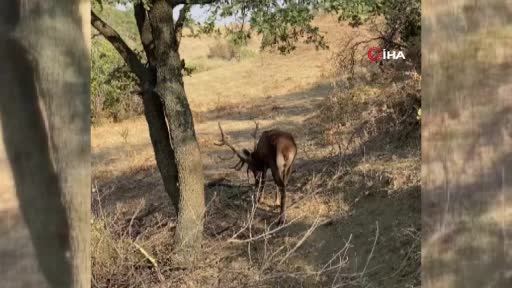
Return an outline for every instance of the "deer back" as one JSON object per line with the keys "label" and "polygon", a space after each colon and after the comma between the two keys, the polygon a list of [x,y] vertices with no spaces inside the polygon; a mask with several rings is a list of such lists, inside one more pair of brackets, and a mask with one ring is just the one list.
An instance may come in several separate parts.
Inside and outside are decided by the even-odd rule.
{"label": "deer back", "polygon": [[255,151],[255,160],[263,164],[268,167],[271,167],[275,165],[284,165],[284,167],[289,167],[292,163],[295,157],[297,150],[295,141],[293,137],[290,133],[276,129],[273,129],[262,132]]}

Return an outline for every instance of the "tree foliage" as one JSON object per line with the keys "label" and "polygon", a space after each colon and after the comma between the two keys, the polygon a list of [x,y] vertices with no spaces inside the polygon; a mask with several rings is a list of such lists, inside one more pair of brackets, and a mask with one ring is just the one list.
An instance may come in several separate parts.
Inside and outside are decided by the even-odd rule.
{"label": "tree foliage", "polygon": [[[399,49],[405,52],[407,61],[412,64],[416,71],[421,74],[421,4],[419,0],[325,0],[323,4],[324,11],[337,14],[340,21],[348,21],[351,26],[356,27],[369,22],[375,23],[371,26],[378,35],[376,38],[367,40],[379,40],[381,48],[390,49]],[[369,41],[364,41],[357,44],[367,43]],[[385,21],[377,21],[381,19]]]}
{"label": "tree foliage", "polygon": [[[112,119],[115,121],[136,114],[142,114],[140,99],[133,92],[137,90],[137,84],[136,79],[126,66],[123,59],[107,41],[101,37],[94,36],[92,41],[91,62],[91,119],[93,123],[97,122],[103,118]],[[137,34],[132,11],[118,11],[106,5],[102,11],[102,16],[107,17],[125,37],[128,42],[138,48],[137,41]]]}
{"label": "tree foliage", "polygon": [[356,27],[375,17],[382,16],[387,21],[383,31],[379,31],[383,37],[383,40],[387,46],[406,46],[421,35],[421,4],[420,0],[325,0],[323,7],[326,11],[338,14],[340,20],[348,21],[352,26]]}
{"label": "tree foliage", "polygon": [[127,68],[123,60],[107,41],[93,41],[91,57],[91,66],[92,70],[91,77],[91,116],[93,123],[102,118],[117,120],[133,114],[141,114],[140,105],[140,100],[133,94],[136,90],[136,79]]}
{"label": "tree foliage", "polygon": [[[299,0],[178,0],[170,2],[175,3],[175,7],[185,7],[183,25],[188,26],[197,25],[198,29],[192,32],[194,37],[203,34],[215,34],[223,36],[236,45],[244,45],[254,33],[264,36],[260,49],[274,48],[285,54],[294,50],[298,42],[310,43],[319,49],[327,49],[328,45],[323,35],[312,22],[316,13],[321,11],[338,15],[340,21],[348,21],[352,26],[356,27],[376,17],[381,16],[386,20],[385,28],[380,32],[382,44],[388,48],[403,48],[409,46],[416,45],[421,34],[421,0],[313,0],[309,1]],[[142,2],[147,10],[151,6],[152,0],[94,0],[93,9],[98,10],[102,8],[104,4],[111,5],[120,4],[128,6]],[[190,14],[190,8],[195,4],[208,9],[208,15],[204,23],[195,23]],[[234,19],[237,25],[229,25],[221,30],[216,24],[218,20],[227,18]]]}
{"label": "tree foliage", "polygon": [[[233,43],[243,45],[251,36],[253,32],[263,35],[267,40],[262,43],[262,49],[269,47],[276,48],[283,53],[292,52],[296,47],[296,43],[300,41],[312,44],[319,48],[328,48],[325,38],[315,26],[311,23],[315,15],[321,6],[322,1],[288,1],[258,0],[254,1],[246,0],[192,0],[190,1],[173,1],[179,4],[190,3],[185,6],[196,4],[208,8],[208,15],[204,23],[194,23],[190,16],[189,9],[185,15],[185,25],[200,24],[196,34],[213,34],[222,35],[230,39]],[[141,0],[95,0],[94,10],[101,9],[104,4],[120,4],[127,5],[139,3]],[[222,30],[216,25],[217,20],[233,17],[238,24],[235,28],[229,26]],[[142,0],[147,9],[151,6],[151,0]]]}
{"label": "tree foliage", "polygon": [[[311,24],[320,2],[314,1],[314,5],[305,5],[299,1],[275,1],[263,0],[253,1],[243,0],[221,1],[194,0],[196,1],[173,1],[177,3],[195,3],[208,9],[208,15],[204,23],[195,23],[190,14],[191,4],[179,5],[182,13],[174,22],[182,21],[181,26],[198,28],[192,30],[192,37],[214,34],[225,37],[231,45],[239,49],[247,43],[254,33],[263,35],[261,49],[270,48],[276,49],[283,53],[288,53],[294,50],[297,42],[301,41],[312,44],[319,48],[328,48],[324,38],[317,27]],[[92,98],[91,105],[93,122],[102,117],[114,119],[121,119],[125,115],[142,113],[139,111],[128,111],[134,107],[139,108],[133,95],[133,91],[136,85],[136,77],[127,69],[123,59],[105,39],[95,38],[92,53]],[[133,15],[133,5],[143,2],[146,11],[151,8],[152,0],[94,0],[92,6],[95,11],[122,35],[123,39],[134,51],[143,64],[147,58],[137,51],[142,49],[141,41]],[[221,30],[216,24],[218,19],[235,18],[234,24],[228,25]],[[130,8],[124,12],[114,9],[114,5],[125,5]],[[185,64],[183,68],[186,75],[191,73],[190,67]]]}

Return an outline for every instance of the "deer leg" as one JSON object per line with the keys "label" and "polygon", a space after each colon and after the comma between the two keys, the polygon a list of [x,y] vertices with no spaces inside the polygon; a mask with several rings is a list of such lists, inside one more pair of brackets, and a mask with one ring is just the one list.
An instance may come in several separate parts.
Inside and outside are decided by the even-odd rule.
{"label": "deer leg", "polygon": [[[282,177],[282,173],[284,169],[283,170],[282,165],[280,169],[276,166],[271,168],[272,174],[275,182],[278,187],[279,191],[281,194],[280,213],[278,221],[279,226],[280,225],[284,224],[285,220],[285,208],[286,200],[285,189],[285,185]],[[277,190],[276,192],[276,200],[277,198]]]}
{"label": "deer leg", "polygon": [[[287,185],[289,176],[291,172],[291,165],[290,165],[282,171],[283,187],[281,191],[282,195],[281,196],[283,200],[285,197],[284,192],[285,194],[285,188]],[[277,190],[276,193],[275,198],[275,202],[277,205]],[[280,210],[284,211],[282,206]],[[282,213],[284,213],[283,211]]]}
{"label": "deer leg", "polygon": [[281,194],[280,213],[278,223],[278,225],[282,225],[285,223],[286,219],[285,211],[286,209],[286,193],[284,185],[283,187],[279,187],[280,192]]}
{"label": "deer leg", "polygon": [[258,182],[257,189],[257,193],[258,197],[257,199],[257,203],[260,203],[262,198],[263,192],[264,194],[264,189],[266,181],[266,174],[267,173],[263,172],[259,174],[259,179],[257,180]]}
{"label": "deer leg", "polygon": [[286,172],[287,170],[284,164],[278,165],[277,170],[278,175],[276,183],[278,187],[279,188],[275,191],[275,195],[274,204],[277,205],[278,203],[278,192],[280,192],[282,194],[284,190],[283,190],[286,185],[287,176]]}
{"label": "deer leg", "polygon": [[259,174],[256,174],[255,181],[256,194],[257,202],[258,204],[261,200],[261,188],[262,184],[261,177],[261,173],[257,173]]}
{"label": "deer leg", "polygon": [[291,166],[289,166],[284,172],[283,177],[283,181],[285,186],[287,185],[290,173],[291,173]]}

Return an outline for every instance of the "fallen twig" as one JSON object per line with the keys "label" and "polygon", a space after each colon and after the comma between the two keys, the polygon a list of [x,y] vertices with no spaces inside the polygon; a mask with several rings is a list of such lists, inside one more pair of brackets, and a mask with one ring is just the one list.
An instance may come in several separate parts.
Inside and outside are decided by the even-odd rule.
{"label": "fallen twig", "polygon": [[151,256],[150,256],[148,252],[135,242],[132,242],[134,246],[136,246],[141,253],[151,262],[156,271],[158,277],[161,282],[163,282],[165,281],[165,277],[161,274],[159,267],[155,259]]}

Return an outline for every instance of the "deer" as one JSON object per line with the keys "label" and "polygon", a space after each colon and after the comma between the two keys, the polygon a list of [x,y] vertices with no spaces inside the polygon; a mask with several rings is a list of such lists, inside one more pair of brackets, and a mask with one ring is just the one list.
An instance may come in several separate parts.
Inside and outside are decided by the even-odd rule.
{"label": "deer", "polygon": [[[240,151],[233,146],[228,140],[219,121],[218,125],[220,132],[221,139],[214,145],[221,146],[227,146],[240,161],[232,168],[239,171],[247,164],[247,176],[250,170],[255,178],[255,183],[257,202],[260,204],[265,184],[267,171],[270,169],[275,183],[278,187],[281,196],[280,207],[280,212],[277,224],[282,226],[286,220],[285,212],[286,208],[286,188],[291,171],[297,152],[297,146],[294,138],[291,133],[277,129],[273,129],[262,132],[258,141],[257,135],[259,124],[255,122],[256,127],[252,136],[254,139],[254,147],[252,152],[245,148]],[[278,193],[276,189],[274,201],[277,205],[278,197]]]}

